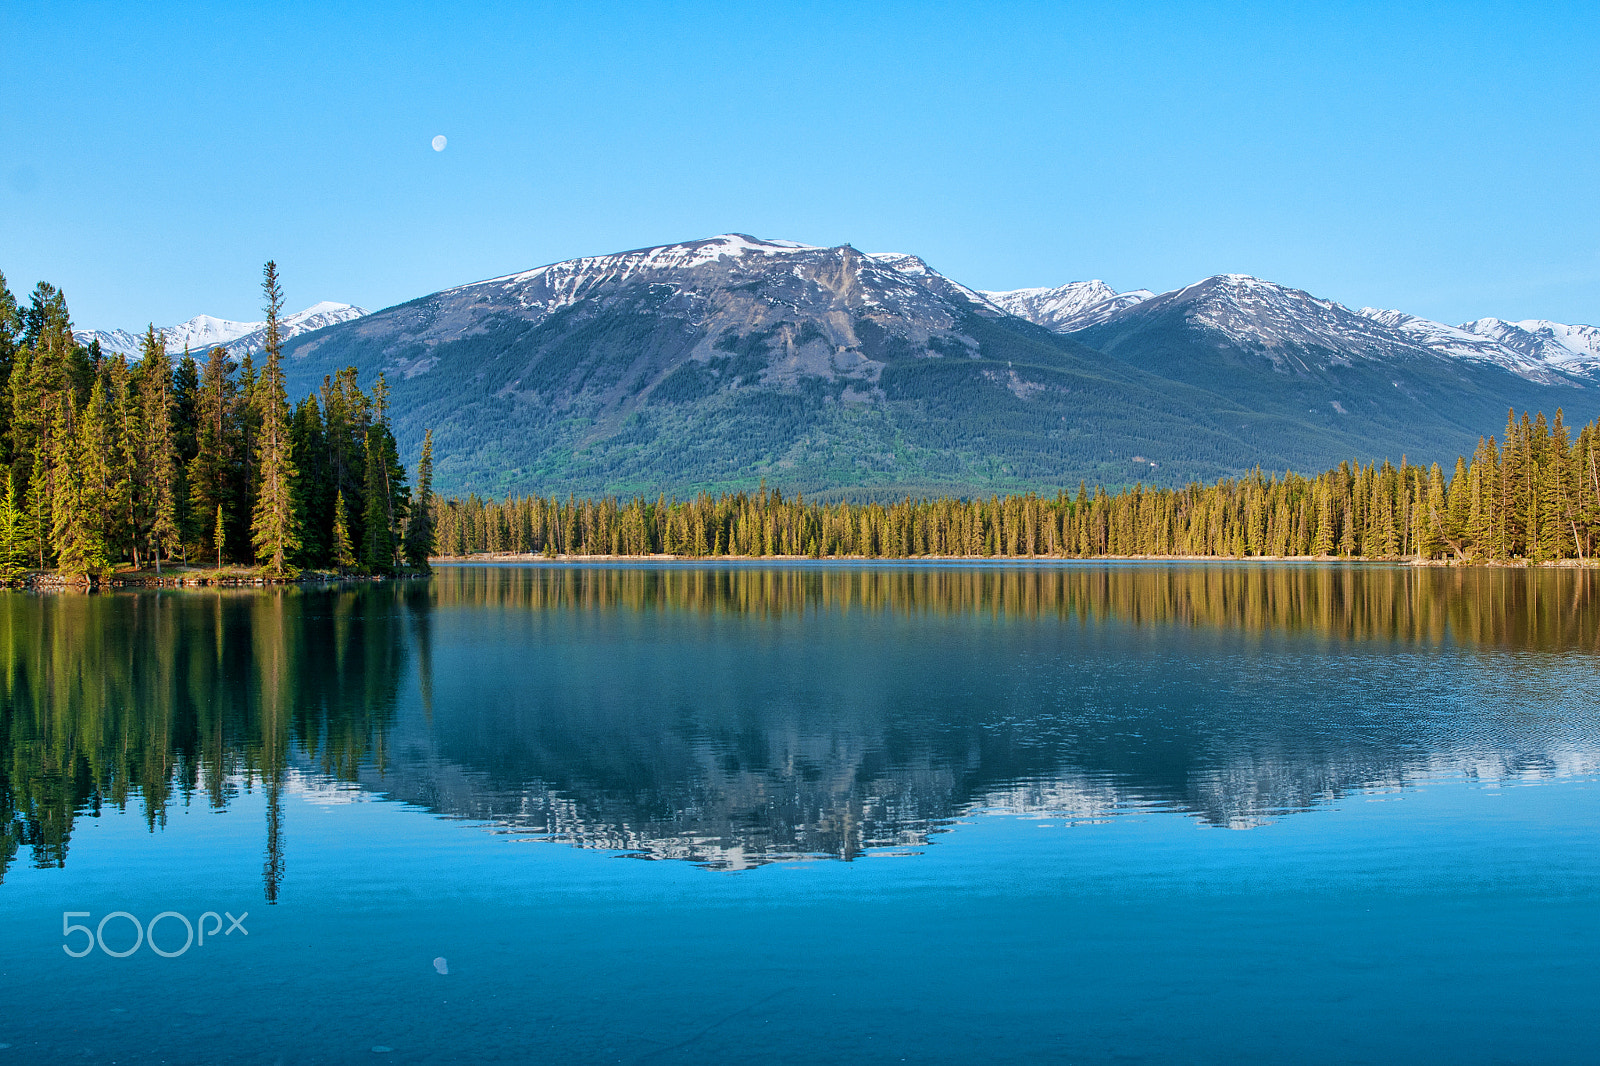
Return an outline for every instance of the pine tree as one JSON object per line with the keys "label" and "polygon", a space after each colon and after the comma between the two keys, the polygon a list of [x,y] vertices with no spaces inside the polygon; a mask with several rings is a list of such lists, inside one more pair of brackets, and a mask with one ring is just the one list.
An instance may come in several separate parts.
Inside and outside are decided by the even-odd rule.
{"label": "pine tree", "polygon": [[[10,399],[10,379],[16,363],[23,323],[21,312],[15,297],[8,287],[4,274],[0,272],[0,399]],[[11,451],[11,408],[9,403],[0,402],[0,464],[10,467],[14,458]]]}
{"label": "pine tree", "polygon": [[1456,555],[1458,559],[1465,559],[1473,495],[1472,480],[1464,457],[1458,456],[1448,490],[1447,520],[1445,524],[1444,533],[1446,544]]}
{"label": "pine tree", "polygon": [[209,516],[204,512],[198,514],[193,510],[188,474],[198,449],[199,397],[199,366],[186,348],[174,374],[172,396],[172,418],[176,459],[174,498],[180,546],[187,557],[187,546],[201,536],[199,527],[205,524]]}
{"label": "pine tree", "polygon": [[1430,468],[1425,500],[1419,516],[1418,552],[1421,557],[1429,559],[1436,558],[1442,553],[1445,543],[1445,527],[1448,519],[1442,470],[1435,462]]}
{"label": "pine tree", "polygon": [[260,425],[257,455],[258,486],[251,530],[256,558],[272,576],[291,576],[298,571],[289,562],[300,545],[293,496],[296,473],[290,447],[287,400],[280,360],[282,343],[278,325],[284,301],[274,262],[270,260],[264,267],[263,289],[267,319],[264,351],[266,362],[255,388]]}
{"label": "pine tree", "polygon": [[51,537],[59,571],[68,578],[94,579],[108,569],[105,547],[87,482],[97,478],[101,464],[95,461],[100,427],[94,420],[78,418],[73,399],[69,394],[57,410],[52,439],[54,444],[52,461]]}
{"label": "pine tree", "polygon": [[431,572],[430,558],[436,550],[433,510],[432,477],[433,460],[432,429],[425,432],[423,445],[417,468],[417,495],[405,533],[404,552],[407,564],[412,569],[424,573]]}
{"label": "pine tree", "polygon": [[[189,462],[187,478],[192,512],[198,520],[193,535],[201,545],[216,545],[220,536],[225,543],[231,523],[225,513],[236,505],[237,399],[232,367],[225,349],[217,346],[211,350],[202,372],[196,404],[197,409],[195,454]],[[219,534],[211,524],[215,515],[222,515],[223,532]]]}
{"label": "pine tree", "polygon": [[369,474],[364,495],[364,523],[366,534],[361,557],[362,566],[369,573],[381,575],[393,574],[395,547],[388,519],[389,500],[381,456],[381,447],[376,440],[375,429],[368,433],[366,463]]}
{"label": "pine tree", "polygon": [[224,564],[224,550],[226,539],[226,524],[223,506],[219,505],[216,512],[213,536],[213,542],[216,554],[217,567],[220,572]]}
{"label": "pine tree", "polygon": [[87,541],[98,546],[98,555],[109,559],[113,532],[122,517],[125,496],[129,490],[128,482],[120,467],[116,436],[117,423],[107,392],[105,375],[98,375],[89,401],[80,418],[76,463],[81,492],[79,521]]}
{"label": "pine tree", "polygon": [[1335,547],[1331,489],[1324,482],[1316,486],[1317,507],[1316,530],[1310,554],[1318,556],[1328,556],[1332,554]]}
{"label": "pine tree", "polygon": [[17,502],[14,484],[6,487],[4,498],[0,498],[0,580],[10,584],[25,574],[28,561],[30,538],[27,528],[27,516]]}
{"label": "pine tree", "polygon": [[151,324],[143,340],[143,357],[140,365],[139,390],[142,429],[136,495],[143,498],[141,530],[146,538],[159,576],[162,556],[176,550],[179,535],[176,500],[177,482],[177,451],[173,423],[172,368],[163,337]]}
{"label": "pine tree", "polygon": [[297,470],[294,492],[295,515],[301,539],[301,546],[296,558],[297,565],[312,567],[326,566],[329,559],[333,504],[335,492],[331,485],[331,469],[323,420],[316,398],[309,395],[296,406],[290,424],[291,449]]}
{"label": "pine tree", "polygon": [[352,570],[356,564],[349,531],[348,519],[342,491],[336,493],[331,544],[331,557],[334,566],[342,572]]}

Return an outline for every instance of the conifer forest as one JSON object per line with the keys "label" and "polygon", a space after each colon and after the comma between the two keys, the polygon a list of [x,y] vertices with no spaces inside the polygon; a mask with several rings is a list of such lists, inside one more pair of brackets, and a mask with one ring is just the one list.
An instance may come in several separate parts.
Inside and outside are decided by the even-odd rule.
{"label": "conifer forest", "polygon": [[291,578],[307,570],[384,575],[427,569],[432,540],[430,521],[431,440],[425,444],[413,493],[389,425],[387,388],[382,378],[364,391],[353,368],[325,380],[319,392],[290,405],[281,364],[283,294],[275,262],[265,264],[263,280],[266,338],[260,367],[248,353],[235,360],[224,347],[174,357],[153,325],[143,336],[142,357],[133,362],[75,342],[65,296],[47,282],[36,285],[26,306],[19,305],[0,274],[0,579],[13,581],[31,571],[54,570],[68,580],[93,581],[129,564],[161,573],[162,563],[214,568],[248,567],[265,578]]}
{"label": "conifer forest", "polygon": [[434,520],[440,552],[454,556],[500,553],[715,556],[908,557],[1296,557],[1451,560],[1480,562],[1590,560],[1600,537],[1600,423],[1586,425],[1573,439],[1558,410],[1554,418],[1509,415],[1502,437],[1485,437],[1471,457],[1460,457],[1448,479],[1440,466],[1346,463],[1313,477],[1262,474],[1173,489],[1137,485],[1112,492],[1080,486],[1076,495],[914,499],[891,502],[810,502],[770,490],[683,499],[552,500],[529,495],[494,503],[474,496],[437,503]]}

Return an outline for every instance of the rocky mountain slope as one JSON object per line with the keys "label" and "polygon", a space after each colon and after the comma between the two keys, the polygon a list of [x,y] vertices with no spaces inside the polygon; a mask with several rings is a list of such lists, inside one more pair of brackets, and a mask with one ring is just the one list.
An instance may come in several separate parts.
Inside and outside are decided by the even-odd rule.
{"label": "rocky mountain slope", "polygon": [[1504,422],[1506,407],[1566,408],[1571,420],[1600,415],[1600,392],[1578,358],[1559,363],[1499,351],[1504,342],[1465,330],[1431,344],[1417,327],[1242,275],[1221,275],[1168,294],[1116,293],[1100,283],[984,294],[945,277],[916,257],[730,236],[569,261],[447,290],[293,338],[286,346],[292,393],[303,393],[345,364],[388,375],[401,443],[414,450],[425,427],[435,428],[439,483],[446,490],[624,493],[753,487],[761,478],[788,491],[852,495],[1075,489],[1080,479],[1110,484],[1211,478],[1255,467],[1317,469],[1351,457],[1448,461]]}

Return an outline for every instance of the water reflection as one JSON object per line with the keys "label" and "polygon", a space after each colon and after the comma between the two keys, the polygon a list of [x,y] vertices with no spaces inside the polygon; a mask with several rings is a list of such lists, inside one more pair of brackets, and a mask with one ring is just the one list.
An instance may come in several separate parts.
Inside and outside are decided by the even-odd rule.
{"label": "water reflection", "polygon": [[428,584],[361,585],[342,589],[0,596],[0,877],[23,851],[36,866],[64,864],[75,819],[135,803],[155,831],[174,803],[225,806],[243,788],[266,792],[263,892],[276,899],[294,835],[282,822],[282,790],[332,780],[541,838],[732,869],[795,856],[853,858],[872,848],[913,848],[971,809],[998,806],[1088,821],[1151,808],[1183,811],[1208,824],[1251,827],[1365,788],[1400,788],[1421,776],[1448,772],[1498,780],[1594,773],[1600,764],[1594,653],[1600,649],[1600,603],[1592,571],[1462,570],[1304,566],[450,567]]}

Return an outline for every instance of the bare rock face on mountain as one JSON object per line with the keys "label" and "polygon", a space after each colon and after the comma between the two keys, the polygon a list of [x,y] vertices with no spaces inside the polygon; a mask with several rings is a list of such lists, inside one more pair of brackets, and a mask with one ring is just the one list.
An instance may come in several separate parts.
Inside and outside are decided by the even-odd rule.
{"label": "bare rock face on mountain", "polygon": [[1600,413],[1600,389],[1577,372],[1488,349],[1495,358],[1463,358],[1418,334],[1417,328],[1243,275],[1221,275],[1172,293],[1117,293],[1098,281],[1045,290],[982,293],[947,278],[916,257],[728,236],[574,260],[447,290],[294,338],[287,346],[291,393],[304,393],[346,364],[390,379],[395,424],[403,445],[415,449],[425,427],[435,429],[439,484],[447,491],[621,494],[752,488],[762,480],[790,492],[863,495],[1075,490],[1080,480],[1110,484],[1216,478],[1255,467],[1319,469],[1351,457],[1447,461],[1503,422],[1506,407],[1567,407],[1569,420]]}

